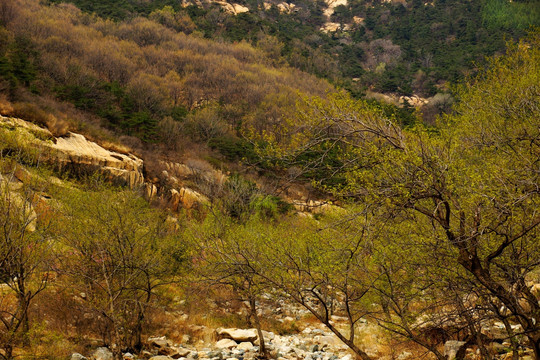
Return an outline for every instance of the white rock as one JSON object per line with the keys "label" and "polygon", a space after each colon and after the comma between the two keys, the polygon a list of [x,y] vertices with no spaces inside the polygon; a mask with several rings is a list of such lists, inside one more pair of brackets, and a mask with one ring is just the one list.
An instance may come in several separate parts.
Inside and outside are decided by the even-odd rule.
{"label": "white rock", "polygon": [[95,360],[113,360],[113,355],[111,351],[107,348],[105,347],[101,347],[97,349],[96,350],[93,354],[92,358]]}
{"label": "white rock", "polygon": [[336,336],[328,335],[318,335],[314,337],[314,342],[320,345],[326,345],[331,346],[338,347],[343,344],[342,343]]}
{"label": "white rock", "polygon": [[256,329],[240,329],[228,328],[224,329],[220,328],[221,329],[217,329],[217,334],[221,337],[225,338],[232,339],[239,342],[253,342],[258,338]]}
{"label": "white rock", "polygon": [[162,348],[165,347],[170,346],[173,344],[164,336],[160,337],[152,337],[148,339],[149,344],[154,347]]}
{"label": "white rock", "polygon": [[240,350],[244,350],[248,351],[254,348],[253,344],[250,342],[241,342],[236,348]]}
{"label": "white rock", "polygon": [[408,359],[412,357],[412,353],[404,351],[404,352],[400,354],[397,358],[397,360],[403,360]]}
{"label": "white rock", "polygon": [[267,340],[274,340],[276,336],[273,332],[270,332],[262,330],[263,335],[266,341]]}
{"label": "white rock", "polygon": [[460,341],[450,340],[452,341],[447,341],[444,345],[444,354],[449,360],[453,360],[459,350],[465,343],[464,341]]}
{"label": "white rock", "polygon": [[238,345],[234,340],[228,339],[222,339],[215,344],[215,347],[222,349],[231,349],[237,346]]}

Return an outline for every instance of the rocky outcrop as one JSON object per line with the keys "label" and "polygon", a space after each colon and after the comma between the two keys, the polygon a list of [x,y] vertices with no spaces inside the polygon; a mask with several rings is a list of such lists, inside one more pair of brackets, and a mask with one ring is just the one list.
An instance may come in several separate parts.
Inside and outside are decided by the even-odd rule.
{"label": "rocky outcrop", "polygon": [[235,3],[230,3],[225,1],[215,0],[182,0],[182,6],[187,7],[193,5],[200,7],[202,7],[206,4],[216,4],[222,7],[226,11],[234,15],[237,15],[249,11],[248,7]]}
{"label": "rocky outcrop", "polygon": [[170,189],[170,207],[173,211],[177,211],[181,208],[190,209],[199,209],[203,205],[209,203],[209,200],[203,195],[191,189],[182,186],[179,190],[175,189]]}
{"label": "rocky outcrop", "polygon": [[90,174],[98,172],[114,183],[121,185],[125,185],[134,188],[144,183],[143,168],[143,160],[133,155],[129,154],[128,155],[108,150],[87,139],[82,135],[73,133],[69,133],[66,137],[57,138],[55,144],[50,145],[56,152],[53,161],[60,167],[78,175]]}
{"label": "rocky outcrop", "polygon": [[64,137],[56,138],[47,130],[29,122],[19,119],[0,116],[0,125],[12,129],[22,128],[33,138],[27,140],[32,147],[39,150],[40,160],[48,163],[53,166],[77,176],[88,175],[99,173],[108,180],[119,185],[125,185],[134,188],[144,183],[143,168],[143,160],[131,154],[123,154],[108,150],[79,134],[69,133]]}
{"label": "rocky outcrop", "polygon": [[327,9],[325,9],[323,13],[324,13],[325,16],[330,17],[334,12],[334,10],[337,6],[342,5],[347,5],[347,0],[325,0],[325,1],[327,5]]}
{"label": "rocky outcrop", "polygon": [[343,24],[332,22],[326,22],[320,29],[320,31],[325,32],[335,32],[339,30],[346,31],[350,30],[350,25],[348,24]]}

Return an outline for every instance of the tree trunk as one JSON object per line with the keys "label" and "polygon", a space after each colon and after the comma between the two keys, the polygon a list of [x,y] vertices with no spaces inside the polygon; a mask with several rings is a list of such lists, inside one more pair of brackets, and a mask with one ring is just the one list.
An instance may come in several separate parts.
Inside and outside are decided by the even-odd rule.
{"label": "tree trunk", "polygon": [[519,355],[518,348],[519,344],[516,338],[509,322],[506,318],[502,317],[501,319],[510,338],[510,340],[512,347],[512,351],[513,355],[512,356],[512,360],[519,360]]}
{"label": "tree trunk", "polygon": [[540,359],[540,334],[536,333],[537,334],[532,334],[528,336],[529,340],[529,343],[533,350],[535,355],[535,359]]}
{"label": "tree trunk", "polygon": [[262,358],[267,359],[268,355],[266,347],[263,333],[261,328],[259,316],[258,317],[256,306],[256,302],[254,297],[250,297],[249,299],[250,309],[252,315],[255,322],[256,327],[259,340],[259,356]]}
{"label": "tree trunk", "polygon": [[4,347],[4,354],[2,357],[7,360],[12,360],[14,359],[13,354],[13,346],[10,344],[6,344]]}
{"label": "tree trunk", "polygon": [[330,330],[343,342],[361,359],[364,360],[372,360],[370,356],[355,345],[354,342],[349,339],[348,339],[342,334],[334,326],[330,324],[330,322],[320,318],[317,314],[313,314],[317,317],[318,317],[321,322]]}
{"label": "tree trunk", "polygon": [[30,328],[28,312],[29,305],[30,301],[28,298],[29,294],[26,294],[24,280],[18,280],[18,291],[17,295],[18,299],[18,305],[21,311],[20,320],[22,335],[23,346],[30,346],[30,340],[28,336]]}

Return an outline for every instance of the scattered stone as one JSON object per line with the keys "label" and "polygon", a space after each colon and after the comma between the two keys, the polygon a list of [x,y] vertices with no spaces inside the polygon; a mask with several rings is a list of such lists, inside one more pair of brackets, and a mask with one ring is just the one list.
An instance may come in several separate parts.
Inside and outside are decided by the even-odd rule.
{"label": "scattered stone", "polygon": [[131,360],[135,359],[135,356],[132,354],[128,352],[124,354],[123,355],[123,359],[126,360]]}
{"label": "scattered stone", "polygon": [[221,351],[210,351],[206,353],[206,357],[212,359],[216,359],[214,358],[221,359],[223,358],[223,355]]}
{"label": "scattered stone", "polygon": [[154,356],[149,359],[150,360],[173,360],[170,356],[158,355],[159,356]]}
{"label": "scattered stone", "polygon": [[77,353],[73,353],[71,356],[70,360],[89,360],[86,357],[81,354]]}

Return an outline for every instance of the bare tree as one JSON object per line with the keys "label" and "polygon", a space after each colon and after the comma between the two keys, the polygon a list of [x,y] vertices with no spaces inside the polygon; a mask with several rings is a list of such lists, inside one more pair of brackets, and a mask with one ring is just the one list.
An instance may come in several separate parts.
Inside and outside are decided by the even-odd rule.
{"label": "bare tree", "polygon": [[83,305],[98,317],[102,317],[105,330],[103,335],[105,342],[109,344],[116,358],[120,359],[124,350],[140,350],[142,346],[142,335],[148,308],[155,297],[157,288],[175,281],[175,277],[180,271],[184,256],[184,245],[176,235],[174,226],[168,222],[165,214],[153,210],[139,197],[128,191],[114,191],[105,189],[95,193],[77,194],[69,191],[63,199],[67,203],[66,216],[72,225],[64,238],[69,250],[63,258],[62,270],[71,277],[73,286],[86,295]]}
{"label": "bare tree", "polygon": [[39,293],[45,289],[49,279],[50,262],[53,249],[53,239],[50,228],[46,222],[39,222],[34,207],[39,195],[30,186],[24,185],[17,180],[13,171],[5,175],[0,175],[0,281],[2,285],[0,289],[0,346],[3,350],[0,354],[3,359],[13,359],[13,347],[21,340],[24,345],[28,344],[28,333],[30,329],[29,307]]}

